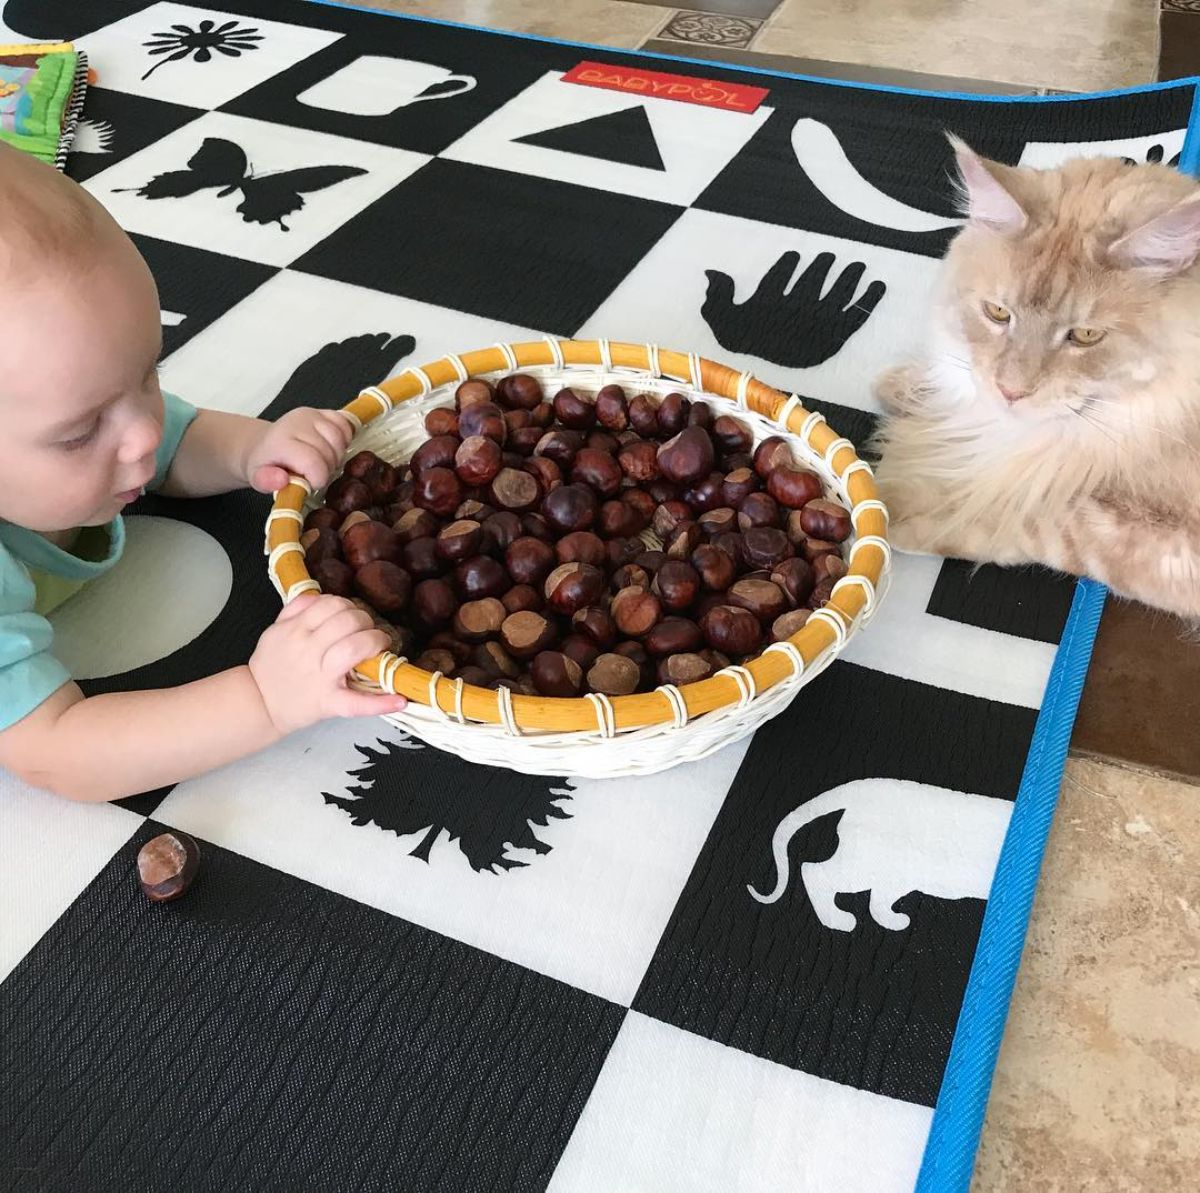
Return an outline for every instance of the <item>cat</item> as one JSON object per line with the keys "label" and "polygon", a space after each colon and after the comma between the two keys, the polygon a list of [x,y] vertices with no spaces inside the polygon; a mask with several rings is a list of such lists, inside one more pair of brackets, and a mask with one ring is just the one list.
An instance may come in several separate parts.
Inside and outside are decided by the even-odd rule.
{"label": "cat", "polygon": [[1080,159],[1046,171],[986,161],[953,137],[966,224],[951,243],[936,289],[924,355],[885,373],[875,385],[884,413],[876,439],[879,487],[891,511],[893,540],[900,549],[1005,564],[1037,563],[1100,580],[1116,593],[1194,620],[1200,616],[1200,351],[1200,183],[1164,165],[1129,165],[1120,158]]}
{"label": "cat", "polygon": [[855,915],[835,905],[837,894],[870,891],[869,910],[872,919],[885,930],[905,930],[911,917],[894,909],[895,902],[916,890],[940,899],[987,898],[1013,805],[1007,801],[909,781],[874,778],[853,781],[834,788],[801,805],[780,822],[771,840],[777,879],[773,890],[765,894],[749,885],[749,893],[760,903],[771,904],[782,898],[789,881],[788,849],[793,836],[805,825],[836,810],[843,813],[837,827],[839,843],[833,857],[821,862],[803,862],[799,876],[818,920],[830,930],[851,931],[858,925]]}

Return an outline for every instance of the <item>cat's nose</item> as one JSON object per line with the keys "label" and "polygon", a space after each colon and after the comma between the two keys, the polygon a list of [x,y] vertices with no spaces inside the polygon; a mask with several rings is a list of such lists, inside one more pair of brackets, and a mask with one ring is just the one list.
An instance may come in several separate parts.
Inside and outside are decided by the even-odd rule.
{"label": "cat's nose", "polygon": [[1013,404],[1029,396],[1030,390],[1006,385],[997,381],[997,386],[1000,392],[1007,402]]}

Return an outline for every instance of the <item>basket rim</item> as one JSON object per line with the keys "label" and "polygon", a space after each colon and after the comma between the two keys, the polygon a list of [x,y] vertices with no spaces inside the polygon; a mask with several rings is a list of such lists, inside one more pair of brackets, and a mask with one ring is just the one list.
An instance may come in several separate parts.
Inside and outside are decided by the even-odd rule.
{"label": "basket rim", "polygon": [[[781,435],[797,438],[825,462],[848,496],[856,539],[850,551],[848,574],[835,585],[830,602],[785,643],[772,643],[743,665],[722,670],[707,679],[678,688],[665,684],[650,692],[610,698],[593,694],[575,698],[550,698],[486,689],[431,673],[387,651],[357,665],[353,675],[371,687],[405,696],[454,722],[500,725],[513,735],[550,733],[612,736],[623,731],[673,723],[678,728],[710,711],[742,706],[782,682],[802,676],[841,650],[873,609],[891,560],[887,509],[880,500],[871,469],[848,440],[837,435],[819,413],[806,411],[797,395],[787,395],[752,376],[693,354],[683,354],[646,343],[550,339],[498,345],[408,368],[377,386],[368,387],[340,410],[358,434],[391,414],[403,403],[475,376],[528,368],[600,367],[635,381],[638,375],[673,381],[703,397],[726,400],[777,425]],[[267,573],[285,604],[304,593],[321,589],[307,572],[300,537],[311,486],[302,477],[294,476],[276,495],[266,526]],[[342,460],[358,451],[353,440]]]}

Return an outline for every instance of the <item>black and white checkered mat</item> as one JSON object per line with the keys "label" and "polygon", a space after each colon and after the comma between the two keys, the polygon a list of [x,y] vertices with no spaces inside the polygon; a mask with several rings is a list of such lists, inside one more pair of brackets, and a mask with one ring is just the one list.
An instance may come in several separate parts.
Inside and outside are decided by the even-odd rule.
{"label": "black and white checkered mat", "polygon": [[[1075,585],[1051,576],[900,558],[885,609],[847,655],[756,736],[703,762],[643,780],[549,780],[470,766],[373,721],[330,723],[217,773],[105,807],[69,805],[0,776],[0,1189],[27,1191],[499,1190],[886,1193],[962,1188],[1061,760],[1046,742],[1068,729],[1091,629],[1068,616]],[[98,75],[68,170],[127,227],[159,280],[166,344],[164,386],[201,405],[273,417],[297,404],[340,405],[366,383],[448,352],[551,334],[657,342],[742,367],[824,409],[841,432],[862,443],[873,423],[869,379],[919,341],[930,286],[953,226],[946,127],[999,159],[1049,165],[1077,152],[1172,160],[1182,151],[1193,95],[1189,85],[1085,101],[987,102],[765,77],[280,0],[230,0],[218,9],[166,2],[7,0],[0,37],[77,37]],[[90,693],[178,683],[245,660],[278,607],[261,552],[265,498],[244,494],[194,503],[146,499],[129,519],[127,559],[56,616],[59,649]],[[562,81],[582,59],[767,88],[752,114]],[[164,824],[201,839],[205,869],[183,901],[152,907],[138,893],[133,855]],[[963,1001],[986,913],[1012,957],[973,979],[991,1013]],[[1064,696],[1034,729],[1063,632],[1073,639]],[[1027,800],[1045,814],[1012,845]]]}

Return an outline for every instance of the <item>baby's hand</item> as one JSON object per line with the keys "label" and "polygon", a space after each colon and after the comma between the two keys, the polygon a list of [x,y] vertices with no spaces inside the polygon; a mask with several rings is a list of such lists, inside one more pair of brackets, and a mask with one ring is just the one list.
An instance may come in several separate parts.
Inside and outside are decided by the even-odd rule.
{"label": "baby's hand", "polygon": [[247,455],[245,474],[246,483],[259,492],[272,493],[286,486],[291,475],[302,475],[315,490],[324,486],[340,462],[351,440],[352,428],[347,419],[335,411],[298,408],[283,415],[274,423],[264,424],[263,434]]}
{"label": "baby's hand", "polygon": [[273,724],[285,735],[327,718],[380,715],[401,711],[407,703],[404,697],[355,691],[348,686],[347,673],[357,664],[388,648],[387,636],[375,627],[370,615],[339,596],[304,594],[285,606],[274,624],[262,633],[248,666]]}

